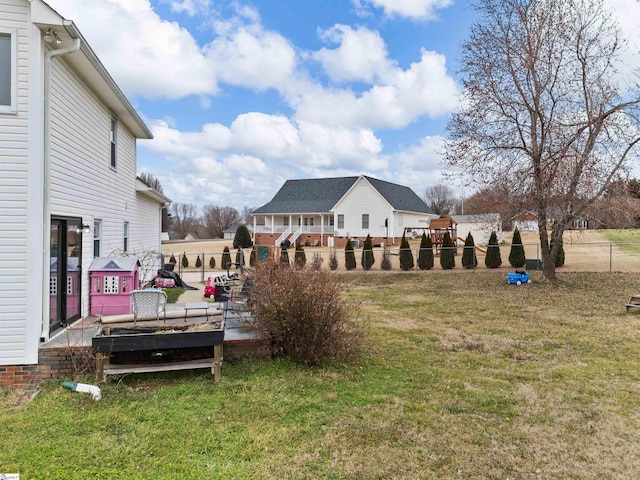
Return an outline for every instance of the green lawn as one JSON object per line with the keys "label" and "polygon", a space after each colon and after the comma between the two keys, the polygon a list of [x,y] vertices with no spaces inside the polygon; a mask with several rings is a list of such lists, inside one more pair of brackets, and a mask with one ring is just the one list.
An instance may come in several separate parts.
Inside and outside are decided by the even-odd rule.
{"label": "green lawn", "polygon": [[640,229],[621,229],[619,230],[601,230],[602,234],[610,241],[616,243],[616,245],[623,250],[640,255]]}
{"label": "green lawn", "polygon": [[547,285],[535,272],[533,285],[507,286],[505,273],[436,271],[427,273],[391,273],[375,272],[348,274],[347,298],[361,302],[360,317],[369,330],[367,354],[358,365],[328,365],[308,370],[283,359],[256,361],[247,359],[222,365],[222,382],[214,384],[211,374],[200,372],[130,376],[103,385],[103,400],[94,403],[90,396],[61,389],[62,379],[45,387],[30,403],[22,404],[17,392],[0,388],[0,406],[3,410],[0,473],[21,473],[21,478],[208,479],[391,479],[582,478],[603,479],[640,478],[640,312],[625,314],[625,297],[640,290],[640,274],[562,274],[558,286]]}

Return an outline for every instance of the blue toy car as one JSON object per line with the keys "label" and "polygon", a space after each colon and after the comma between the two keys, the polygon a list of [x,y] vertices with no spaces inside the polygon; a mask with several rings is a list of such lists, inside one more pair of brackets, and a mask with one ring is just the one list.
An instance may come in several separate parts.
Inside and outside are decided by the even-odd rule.
{"label": "blue toy car", "polygon": [[531,283],[530,274],[523,270],[516,270],[516,273],[508,273],[508,284],[513,284],[520,285],[524,283]]}

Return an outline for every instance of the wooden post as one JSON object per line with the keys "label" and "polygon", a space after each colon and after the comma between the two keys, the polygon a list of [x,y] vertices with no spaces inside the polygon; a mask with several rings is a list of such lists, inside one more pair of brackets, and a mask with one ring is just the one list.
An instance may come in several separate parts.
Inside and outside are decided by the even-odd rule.
{"label": "wooden post", "polygon": [[223,349],[223,345],[214,345],[214,360],[212,368],[212,372],[214,376],[214,382],[217,383],[220,381],[221,373],[221,368]]}
{"label": "wooden post", "polygon": [[97,353],[96,356],[96,377],[97,383],[99,383],[106,382],[106,378],[104,374],[104,365],[105,355],[102,353]]}

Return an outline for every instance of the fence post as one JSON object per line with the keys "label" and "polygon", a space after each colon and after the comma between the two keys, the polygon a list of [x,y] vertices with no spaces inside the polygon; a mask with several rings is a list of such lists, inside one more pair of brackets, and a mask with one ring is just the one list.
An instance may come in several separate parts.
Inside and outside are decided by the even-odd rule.
{"label": "fence post", "polygon": [[204,282],[205,278],[205,262],[204,264],[205,258],[205,252],[201,253],[201,282]]}
{"label": "fence post", "polygon": [[611,242],[609,243],[610,249],[609,249],[610,251],[610,273],[612,273],[612,250],[613,242]]}

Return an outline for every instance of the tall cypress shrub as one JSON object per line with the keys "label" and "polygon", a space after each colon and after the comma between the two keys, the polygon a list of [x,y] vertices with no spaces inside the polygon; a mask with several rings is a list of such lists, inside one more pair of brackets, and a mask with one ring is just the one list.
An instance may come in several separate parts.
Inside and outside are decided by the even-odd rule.
{"label": "tall cypress shrub", "polygon": [[[563,246],[563,242],[561,242],[557,253],[555,259],[555,266],[556,268],[561,267],[564,265],[565,261],[565,254]],[[549,249],[553,248],[553,241],[552,242],[551,240]]]}
{"label": "tall cypress shrub", "polygon": [[356,262],[355,255],[352,243],[350,239],[348,239],[345,248],[345,268],[348,270],[352,270],[356,268]]}
{"label": "tall cypress shrub", "polygon": [[525,266],[526,260],[524,248],[518,228],[516,227],[514,230],[509,257],[509,262],[512,267],[516,268],[520,268]]}
{"label": "tall cypress shrub", "polygon": [[289,267],[290,263],[289,257],[288,253],[288,250],[285,245],[281,247],[280,263],[281,265]]}
{"label": "tall cypress shrub", "polygon": [[428,236],[423,232],[420,245],[420,249],[417,262],[418,266],[421,270],[428,270],[433,268],[434,263],[433,248],[433,244],[430,235]]}
{"label": "tall cypress shrub", "polygon": [[169,262],[174,264],[175,266],[177,263],[177,262],[174,254],[171,254],[169,261]]}
{"label": "tall cypress shrub", "polygon": [[257,254],[256,255],[256,250],[255,246],[254,246],[251,251],[250,256],[250,265],[251,267],[255,267]]}
{"label": "tall cypress shrub", "polygon": [[363,246],[363,250],[361,258],[361,264],[364,270],[368,270],[372,267],[375,262],[373,251],[373,245],[372,240],[369,234],[368,234],[364,242]]}
{"label": "tall cypress shrub", "polygon": [[496,232],[492,231],[488,244],[487,251],[485,258],[485,264],[487,268],[496,268],[500,267],[502,262],[501,255]]}
{"label": "tall cypress shrub", "polygon": [[183,252],[181,263],[183,268],[188,268],[189,264],[188,258],[187,257],[185,253]]}
{"label": "tall cypress shrub", "polygon": [[412,252],[408,241],[403,233],[400,245],[400,251],[399,255],[400,265],[401,269],[406,271],[411,270],[414,266],[414,260]]}
{"label": "tall cypress shrub", "polygon": [[228,246],[225,246],[223,252],[221,260],[221,268],[226,269],[228,268],[228,264],[232,263],[231,262],[230,251]]}
{"label": "tall cypress shrub", "polygon": [[455,252],[453,242],[450,233],[446,232],[444,235],[441,249],[440,260],[441,267],[445,270],[449,269],[453,269],[455,266]]}
{"label": "tall cypress shrub", "polygon": [[200,255],[198,255],[195,265],[196,268],[200,268],[202,267],[202,263]]}
{"label": "tall cypress shrub", "polygon": [[383,255],[381,263],[381,269],[384,270],[391,270],[392,266],[390,258],[389,247],[385,245],[383,252]]}
{"label": "tall cypress shrub", "polygon": [[215,258],[212,256],[211,255],[209,262],[209,266],[211,269],[215,269],[216,263]]}
{"label": "tall cypress shrub", "polygon": [[477,267],[477,258],[475,250],[475,245],[473,237],[470,231],[465,240],[462,258],[462,266],[467,269],[471,269]]}
{"label": "tall cypress shrub", "polygon": [[302,245],[298,242],[296,242],[295,248],[294,259],[295,265],[298,267],[303,267],[306,263],[306,254],[304,250]]}

